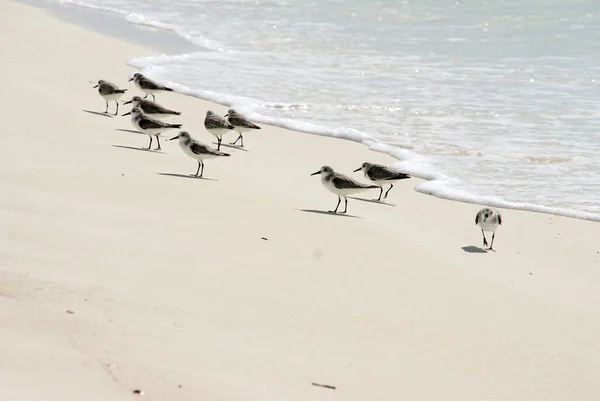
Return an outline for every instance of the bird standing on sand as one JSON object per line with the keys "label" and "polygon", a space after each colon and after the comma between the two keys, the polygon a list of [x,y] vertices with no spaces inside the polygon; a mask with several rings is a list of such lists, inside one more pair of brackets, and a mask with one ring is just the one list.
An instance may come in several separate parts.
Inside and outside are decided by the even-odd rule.
{"label": "bird standing on sand", "polygon": [[492,232],[492,238],[491,243],[488,249],[493,251],[493,245],[495,234],[496,229],[502,224],[502,218],[499,212],[487,207],[480,210],[477,214],[475,220],[475,224],[479,226],[481,229],[483,237],[483,245],[485,248],[488,244],[485,236],[485,232]]}
{"label": "bird standing on sand", "polygon": [[98,88],[98,93],[102,96],[106,103],[106,109],[104,113],[108,113],[108,101],[114,100],[116,104],[116,110],[114,115],[118,115],[118,102],[117,100],[123,96],[128,89],[120,89],[114,84],[104,80],[99,80],[96,86],[92,88]]}
{"label": "bird standing on sand", "polygon": [[133,80],[136,85],[142,92],[146,93],[145,99],[147,98],[148,94],[152,95],[154,101],[155,99],[155,93],[163,91],[172,91],[172,89],[159,84],[140,73],[135,73],[131,79],[129,79],[129,82]]}
{"label": "bird standing on sand", "polygon": [[323,166],[320,170],[310,175],[315,175],[320,174],[322,184],[330,191],[337,195],[338,195],[338,202],[334,211],[329,211],[336,214],[341,201],[341,197],[343,197],[345,201],[345,207],[344,211],[339,213],[347,213],[347,195],[357,193],[372,188],[379,188],[375,185],[368,185],[357,182],[351,178],[336,172],[329,166]]}
{"label": "bird standing on sand", "polygon": [[204,123],[206,129],[213,135],[217,138],[218,144],[217,150],[220,150],[221,143],[223,135],[230,131],[234,129],[234,126],[232,125],[223,117],[216,115],[212,110],[207,111]]}
{"label": "bird standing on sand", "polygon": [[171,129],[181,128],[181,124],[169,124],[157,119],[145,115],[139,108],[135,107],[129,112],[122,115],[131,115],[131,123],[139,130],[150,137],[149,147],[146,149],[150,150],[152,142],[152,136],[156,137],[158,145],[155,150],[161,150],[159,135],[164,131]]}
{"label": "bird standing on sand", "polygon": [[132,104],[132,107],[136,107],[142,110],[143,113],[150,116],[154,118],[162,118],[176,115],[180,115],[182,113],[175,111],[171,110],[164,107],[159,104],[149,100],[145,100],[138,96],[134,96],[130,101],[124,102],[124,104]]}
{"label": "bird standing on sand", "polygon": [[380,187],[380,194],[377,201],[381,201],[381,197],[383,193],[383,184],[390,184],[390,188],[386,191],[383,199],[387,198],[388,194],[393,187],[393,183],[399,180],[411,178],[409,175],[395,171],[387,167],[382,165],[365,162],[362,166],[354,171],[355,172],[362,170],[366,178]]}
{"label": "bird standing on sand", "polygon": [[235,145],[241,138],[241,143],[240,147],[244,147],[243,141],[243,137],[242,133],[245,132],[261,129],[261,128],[248,119],[248,118],[232,109],[230,109],[224,117],[226,117],[228,122],[236,128],[234,129],[238,132],[239,136],[235,141],[229,144]]}
{"label": "bird standing on sand", "polygon": [[194,139],[186,132],[182,131],[176,136],[168,140],[171,141],[179,138],[179,144],[183,151],[189,156],[197,160],[198,160],[198,169],[195,176],[202,178],[203,174],[204,166],[203,160],[213,158],[224,156],[230,156],[229,154],[216,150]]}

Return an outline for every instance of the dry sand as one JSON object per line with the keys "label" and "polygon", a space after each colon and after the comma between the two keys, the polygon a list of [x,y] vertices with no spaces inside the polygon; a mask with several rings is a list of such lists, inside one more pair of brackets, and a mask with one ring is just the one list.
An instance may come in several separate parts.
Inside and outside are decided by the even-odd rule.
{"label": "dry sand", "polygon": [[[129,88],[130,95],[140,94],[127,79],[132,70],[122,61],[154,52],[60,21],[42,9],[0,0],[0,73],[3,78],[0,162],[0,400],[131,400],[133,389],[142,389],[146,400],[380,400],[597,400],[600,396],[600,243],[600,224],[514,210],[503,210],[504,224],[496,235],[495,252],[480,253],[481,236],[473,221],[479,206],[442,200],[414,192],[415,178],[397,184],[385,205],[350,199],[348,217],[319,213],[334,207],[337,199],[309,174],[327,164],[348,175],[364,161],[391,163],[391,158],[370,151],[360,144],[268,127],[245,136],[246,151],[231,149],[232,158],[206,161],[205,181],[187,177],[197,168],[175,142],[163,142],[163,153],[142,151],[149,138],[132,132],[129,118],[98,115],[106,107],[90,81],[105,79]],[[173,93],[157,95],[158,102],[184,113],[178,120],[198,140],[214,142],[201,123],[208,108],[223,114],[226,107]],[[314,382],[335,386],[335,390],[310,385]],[[378,191],[372,189],[364,198],[376,197]]]}

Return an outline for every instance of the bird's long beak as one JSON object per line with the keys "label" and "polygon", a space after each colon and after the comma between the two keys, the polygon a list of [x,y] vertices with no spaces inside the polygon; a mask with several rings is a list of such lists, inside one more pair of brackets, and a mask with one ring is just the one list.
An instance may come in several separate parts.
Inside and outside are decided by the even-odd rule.
{"label": "bird's long beak", "polygon": [[322,172],[319,171],[312,173],[311,176],[317,175],[321,173]]}
{"label": "bird's long beak", "polygon": [[134,80],[133,76],[132,78],[131,78],[127,81],[130,82]]}
{"label": "bird's long beak", "polygon": [[353,171],[353,172],[357,172],[361,170],[362,168],[363,167],[359,167],[359,168]]}
{"label": "bird's long beak", "polygon": [[228,117],[229,115],[229,113],[228,113],[224,115],[224,117]]}
{"label": "bird's long beak", "polygon": [[124,116],[131,114],[131,112],[128,112],[123,114],[121,115]]}
{"label": "bird's long beak", "polygon": [[93,87],[93,88],[97,88],[99,85],[98,84]]}
{"label": "bird's long beak", "polygon": [[130,101],[127,101],[123,103],[124,105],[132,103],[131,99]]}
{"label": "bird's long beak", "polygon": [[169,141],[171,141],[179,138],[179,135],[178,135],[174,137],[169,139]]}

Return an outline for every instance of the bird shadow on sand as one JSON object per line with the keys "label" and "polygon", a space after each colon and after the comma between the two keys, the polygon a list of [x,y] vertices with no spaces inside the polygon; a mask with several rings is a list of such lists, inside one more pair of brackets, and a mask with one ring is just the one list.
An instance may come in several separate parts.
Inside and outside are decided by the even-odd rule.
{"label": "bird shadow on sand", "polygon": [[117,129],[119,128],[115,129],[116,131],[127,132],[127,133],[140,134],[140,135],[144,133],[138,131],[125,129]]}
{"label": "bird shadow on sand", "polygon": [[305,209],[298,209],[298,210],[306,213],[310,213],[326,215],[333,216],[343,217],[352,218],[361,218],[361,217],[353,215],[340,213],[335,213],[328,211],[323,210]]}
{"label": "bird shadow on sand", "polygon": [[372,199],[368,199],[355,197],[349,197],[347,198],[351,199],[364,202],[377,204],[394,207],[397,205],[389,203],[388,203],[384,201],[380,201]]}
{"label": "bird shadow on sand", "polygon": [[143,148],[133,147],[121,145],[110,145],[113,147],[130,150],[142,151],[150,153],[163,154],[167,154],[164,152],[152,149]]}
{"label": "bird shadow on sand", "polygon": [[219,181],[217,180],[212,178],[208,178],[196,176],[192,174],[188,174],[168,173],[161,172],[156,174],[158,174],[158,175],[174,177],[185,178],[208,181]]}
{"label": "bird shadow on sand", "polygon": [[114,116],[114,115],[102,112],[93,111],[89,110],[82,109],[82,111],[91,114],[106,117],[113,118]]}
{"label": "bird shadow on sand", "polygon": [[468,246],[463,246],[461,249],[466,252],[469,253],[477,253],[481,254],[488,253],[488,250],[486,249],[475,246],[470,245]]}

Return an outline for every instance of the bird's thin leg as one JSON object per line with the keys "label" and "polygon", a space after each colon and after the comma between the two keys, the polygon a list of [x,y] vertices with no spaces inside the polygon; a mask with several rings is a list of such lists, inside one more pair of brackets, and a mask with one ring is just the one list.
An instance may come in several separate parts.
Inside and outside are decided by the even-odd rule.
{"label": "bird's thin leg", "polygon": [[493,250],[493,244],[495,235],[495,231],[494,233],[493,231],[491,243],[489,249],[489,250]]}
{"label": "bird's thin leg", "polygon": [[198,162],[198,168],[196,173],[195,176],[198,177],[200,170],[201,165],[201,161],[199,159]]}
{"label": "bird's thin leg", "polygon": [[483,245],[485,248],[488,244],[486,239],[485,234],[483,230],[480,231],[482,231],[483,239]]}
{"label": "bird's thin leg", "polygon": [[114,116],[118,115],[118,111],[119,105],[117,100],[115,100],[116,104],[116,110],[114,115],[116,115]]}
{"label": "bird's thin leg", "polygon": [[218,145],[217,151],[218,150],[220,150],[221,143],[222,139],[222,137],[217,137]]}
{"label": "bird's thin leg", "polygon": [[386,199],[388,195],[388,194],[391,190],[393,188],[393,184],[390,184],[390,187],[386,192],[384,196],[384,199]]}
{"label": "bird's thin leg", "polygon": [[148,93],[147,92],[143,99],[146,99],[148,97]]}
{"label": "bird's thin leg", "polygon": [[383,189],[382,186],[379,186],[380,190],[380,194],[378,198],[378,199],[375,200],[377,201],[381,201],[381,197],[383,193]]}
{"label": "bird's thin leg", "polygon": [[155,95],[153,94],[152,93],[153,101],[155,101]]}
{"label": "bird's thin leg", "polygon": [[334,211],[328,211],[332,213],[337,213],[338,208],[341,202],[341,199],[339,195],[338,198],[338,202]]}
{"label": "bird's thin leg", "polygon": [[150,150],[151,148],[152,140],[152,136],[150,136],[150,141],[149,145],[147,149]]}
{"label": "bird's thin leg", "polygon": [[108,113],[108,102],[105,98],[106,108],[106,109],[104,113]]}
{"label": "bird's thin leg", "polygon": [[235,145],[237,144],[238,140],[242,137],[240,133],[238,137],[234,142],[230,143],[230,144]]}
{"label": "bird's thin leg", "polygon": [[340,213],[346,213],[347,211],[347,205],[348,201],[347,197],[344,196],[345,204],[345,208],[343,212]]}
{"label": "bird's thin leg", "polygon": [[243,141],[243,137],[241,133],[240,132],[241,143],[240,147],[244,147]]}
{"label": "bird's thin leg", "polygon": [[200,178],[204,177],[203,176],[204,165],[203,161],[200,161],[202,168],[200,174]]}
{"label": "bird's thin leg", "polygon": [[155,136],[157,140],[158,146],[155,150],[161,151],[159,150],[161,150],[161,147],[159,137],[157,133]]}

